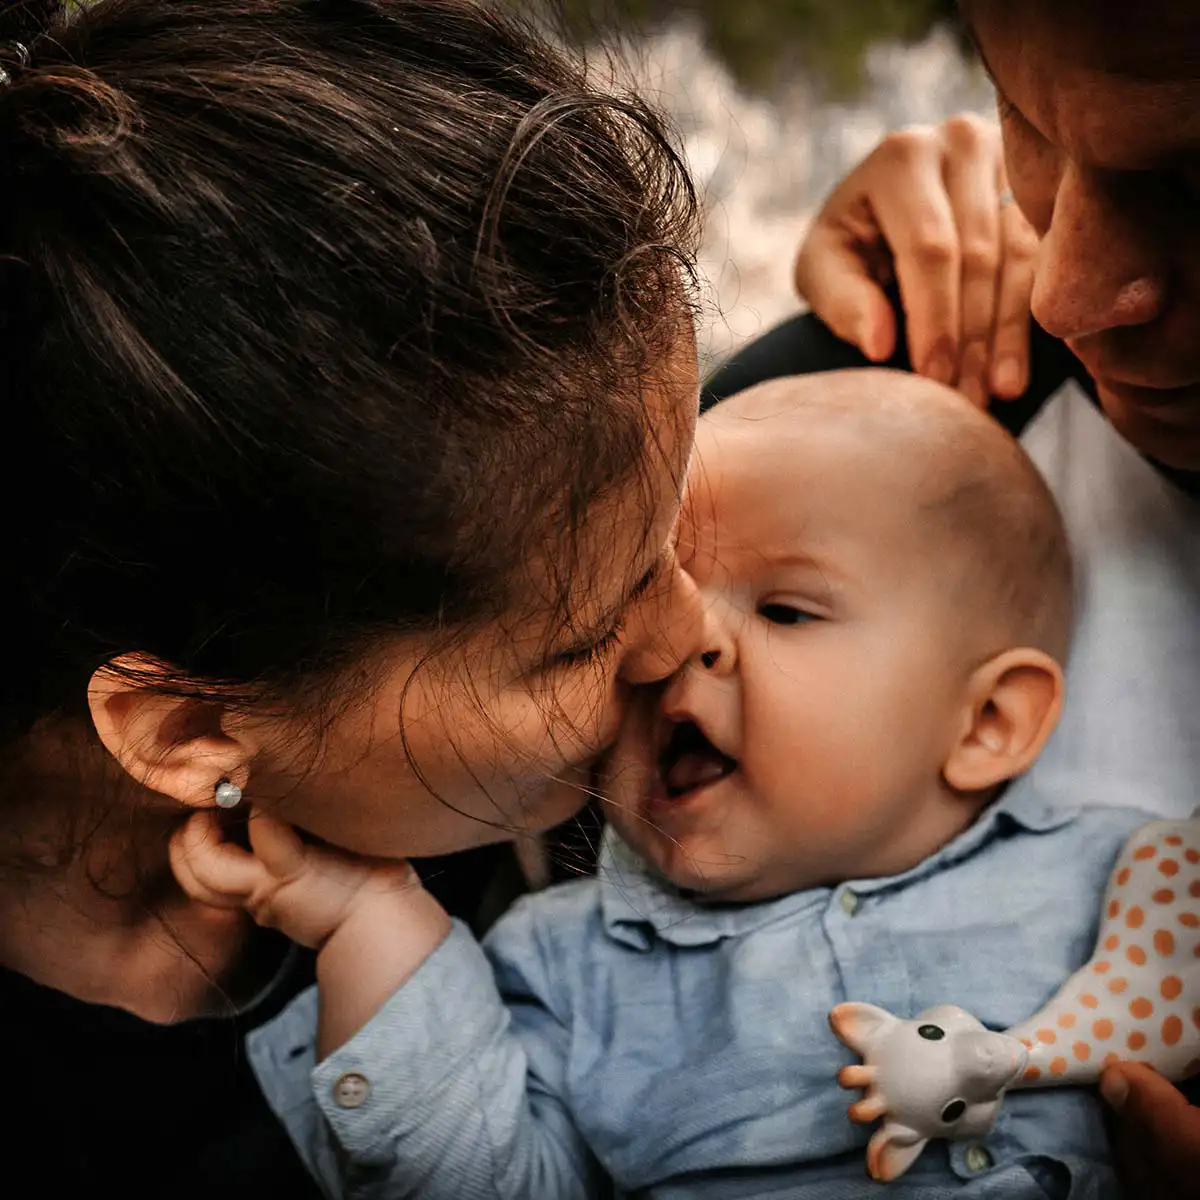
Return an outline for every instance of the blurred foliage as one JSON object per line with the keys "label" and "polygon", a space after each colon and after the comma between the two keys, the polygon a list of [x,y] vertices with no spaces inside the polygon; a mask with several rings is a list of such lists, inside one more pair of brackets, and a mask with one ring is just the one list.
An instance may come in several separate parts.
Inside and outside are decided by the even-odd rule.
{"label": "blurred foliage", "polygon": [[552,0],[558,22],[575,38],[586,41],[595,32],[650,30],[682,15],[698,21],[710,49],[727,66],[742,85],[759,92],[772,93],[797,69],[835,95],[851,95],[861,81],[863,59],[870,44],[882,40],[914,41],[926,35],[936,23],[945,22],[958,28],[956,0],[673,0]]}
{"label": "blurred foliage", "polygon": [[[598,34],[649,31],[681,16],[697,20],[710,50],[728,67],[738,82],[752,91],[772,93],[794,72],[803,71],[807,79],[840,97],[852,94],[861,82],[864,56],[872,43],[887,40],[911,41],[924,37],[939,22],[961,31],[957,0],[503,0],[513,7],[535,12],[543,19],[548,13],[556,30],[583,44]],[[0,4],[36,10],[43,7],[81,8],[93,0],[0,0]],[[962,36],[964,50],[970,45]]]}

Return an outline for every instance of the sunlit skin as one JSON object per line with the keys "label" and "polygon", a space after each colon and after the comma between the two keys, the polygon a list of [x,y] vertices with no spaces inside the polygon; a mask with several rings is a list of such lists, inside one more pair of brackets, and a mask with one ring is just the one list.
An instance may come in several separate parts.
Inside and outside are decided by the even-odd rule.
{"label": "sunlit skin", "polygon": [[[1010,638],[993,613],[962,609],[962,548],[929,529],[927,481],[956,478],[957,464],[987,453],[1001,463],[1015,462],[1003,431],[954,392],[914,375],[864,383],[851,373],[764,385],[728,400],[701,419],[681,536],[681,554],[705,607],[704,651],[676,674],[662,692],[644,693],[622,731],[605,781],[610,822],[641,857],[676,886],[721,901],[748,901],[848,879],[895,874],[913,867],[971,823],[987,797],[948,783],[949,764],[957,760],[980,668]],[[679,723],[690,723],[737,765],[726,775],[684,785],[661,757]]]}
{"label": "sunlit skin", "polygon": [[251,766],[247,793],[282,819],[350,851],[390,857],[425,857],[547,828],[565,820],[586,801],[586,766],[613,740],[632,687],[668,675],[695,647],[701,615],[694,586],[678,564],[674,533],[696,420],[698,384],[695,347],[689,330],[660,382],[646,390],[654,430],[645,478],[598,502],[580,537],[577,569],[572,573],[571,627],[564,629],[554,610],[552,571],[527,563],[529,607],[487,625],[445,651],[431,637],[397,645],[383,664],[373,663],[375,686],[362,689],[363,701],[339,712],[325,728],[316,759],[305,726],[269,717],[244,731],[264,749]]}
{"label": "sunlit skin", "polygon": [[[235,779],[246,797],[233,819],[254,804],[333,844],[378,857],[422,857],[509,838],[557,824],[586,801],[587,764],[612,740],[633,687],[669,674],[696,647],[702,618],[694,585],[679,566],[674,547],[681,489],[692,445],[698,393],[695,346],[689,331],[645,395],[653,431],[645,471],[591,506],[573,564],[554,557],[521,564],[521,604],[450,645],[431,633],[375,647],[339,685],[318,721],[268,706],[250,713],[166,695],[100,669],[88,689],[95,735],[71,725],[49,726],[32,739],[28,756],[38,802],[15,810],[6,852],[37,856],[38,888],[16,871],[0,879],[0,962],[42,983],[88,1001],[122,1007],[152,1021],[170,1021],[214,1011],[262,986],[260,963],[247,955],[250,927],[241,908],[222,908],[180,890],[167,847],[189,808],[211,816],[216,781]],[[550,563],[570,577],[570,627],[563,626],[555,589],[546,587]],[[86,835],[86,854],[72,850]]]}
{"label": "sunlit skin", "polygon": [[1200,76],[1197,71],[1200,7],[1191,0],[1148,0],[1144,3],[1025,0],[971,0],[966,9],[976,41],[997,89],[1008,174],[1016,201],[1042,238],[1032,301],[1034,316],[1051,333],[1065,340],[1097,382],[1101,405],[1117,430],[1140,451],[1167,465],[1200,470]]}

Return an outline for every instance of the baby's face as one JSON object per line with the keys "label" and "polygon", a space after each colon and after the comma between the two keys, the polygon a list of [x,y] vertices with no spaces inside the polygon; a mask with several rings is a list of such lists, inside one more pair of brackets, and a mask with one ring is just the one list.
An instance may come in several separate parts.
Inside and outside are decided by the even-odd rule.
{"label": "baby's face", "polygon": [[725,901],[758,899],[812,886],[906,870],[970,822],[966,804],[941,786],[941,768],[957,734],[972,663],[933,539],[922,534],[916,470],[859,422],[798,413],[778,404],[740,406],[735,397],[701,420],[680,553],[701,592],[709,624],[706,653],[678,672],[662,692],[644,694],[618,745],[608,783],[611,820],[625,839],[676,885]]}

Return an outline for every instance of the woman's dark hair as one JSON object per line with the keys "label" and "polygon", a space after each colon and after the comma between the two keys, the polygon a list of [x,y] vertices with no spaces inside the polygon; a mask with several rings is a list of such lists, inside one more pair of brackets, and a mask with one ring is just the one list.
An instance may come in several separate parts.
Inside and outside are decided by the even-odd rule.
{"label": "woman's dark hair", "polygon": [[[137,651],[177,671],[181,682],[240,696],[279,695],[346,665],[381,635],[447,626],[504,608],[525,555],[558,530],[569,540],[596,499],[640,472],[649,432],[641,386],[679,337],[696,206],[685,169],[658,115],[637,99],[610,95],[523,24],[470,0],[101,0],[33,36],[6,22],[30,53],[0,48],[11,83],[0,91],[0,267],[5,439],[3,570],[7,668],[0,700],[0,736],[12,740],[44,716],[81,710],[90,673],[116,656]],[[45,17],[41,3],[18,6],[24,17]]]}

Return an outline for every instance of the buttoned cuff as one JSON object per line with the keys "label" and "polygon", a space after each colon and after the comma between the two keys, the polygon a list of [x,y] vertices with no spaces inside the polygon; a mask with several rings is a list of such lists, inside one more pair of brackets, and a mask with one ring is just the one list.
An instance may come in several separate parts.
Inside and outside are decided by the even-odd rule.
{"label": "buttoned cuff", "polygon": [[413,1132],[436,1139],[439,1131],[429,1129],[429,1112],[422,1112],[421,1095],[453,1088],[483,1048],[494,1041],[507,1025],[507,1014],[499,996],[491,967],[473,935],[457,920],[445,940],[355,1036],[316,1067],[311,1077],[317,1102],[339,1144],[361,1164],[390,1161],[397,1140]]}

